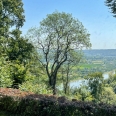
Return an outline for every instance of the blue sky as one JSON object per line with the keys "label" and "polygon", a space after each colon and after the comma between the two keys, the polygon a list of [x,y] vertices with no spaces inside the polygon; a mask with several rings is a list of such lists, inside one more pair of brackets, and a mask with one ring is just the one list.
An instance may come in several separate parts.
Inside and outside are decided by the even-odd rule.
{"label": "blue sky", "polygon": [[24,5],[25,15],[26,21],[23,26],[22,29],[23,34],[27,34],[25,33],[29,30],[28,29],[34,26],[39,27],[39,22],[43,20],[43,18],[46,18],[46,15],[49,14],[53,13],[55,11],[64,12],[72,14],[72,16],[78,19],[84,26],[87,29],[91,36],[90,35],[90,40],[92,44],[92,49],[116,49],[116,18],[113,17],[113,14],[110,13],[110,11],[107,6],[105,6],[104,0],[22,0]]}

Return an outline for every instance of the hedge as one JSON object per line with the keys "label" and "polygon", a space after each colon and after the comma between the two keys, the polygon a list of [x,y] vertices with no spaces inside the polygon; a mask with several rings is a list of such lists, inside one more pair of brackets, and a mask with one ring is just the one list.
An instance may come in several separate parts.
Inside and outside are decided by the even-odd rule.
{"label": "hedge", "polygon": [[34,98],[30,95],[23,98],[14,97],[8,96],[0,96],[0,110],[2,111],[6,111],[11,113],[15,115],[14,116],[20,115],[21,116],[116,116],[116,106],[114,106],[102,103],[98,104],[97,104],[90,102],[75,101],[70,101],[66,99],[63,97],[55,98],[57,97],[47,96],[39,98]]}

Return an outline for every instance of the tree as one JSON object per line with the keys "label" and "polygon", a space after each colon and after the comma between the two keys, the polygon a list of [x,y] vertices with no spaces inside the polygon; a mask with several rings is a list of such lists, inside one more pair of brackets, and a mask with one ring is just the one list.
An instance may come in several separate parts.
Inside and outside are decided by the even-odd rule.
{"label": "tree", "polygon": [[60,68],[68,59],[69,52],[70,52],[76,49],[79,50],[85,47],[89,47],[91,46],[89,36],[90,36],[87,31],[82,24],[82,23],[77,20],[78,19],[73,18],[71,14],[67,14],[63,12],[62,13],[56,12],[53,13],[48,15],[47,15],[46,19],[42,19],[44,20],[40,22],[40,27],[38,28],[33,28],[29,30],[28,34],[27,34],[30,39],[37,40],[34,44],[38,49],[40,55],[41,53],[42,58],[39,60],[45,68],[48,76],[49,81],[49,85],[53,90],[53,94],[56,94],[56,87],[55,87],[57,79],[57,75],[58,71]]}
{"label": "tree", "polygon": [[[4,53],[5,55],[7,44],[8,46],[9,41],[7,41],[11,38],[9,38],[10,36],[15,37],[13,36],[17,37],[20,37],[21,31],[20,32],[19,28],[22,27],[25,20],[25,18],[23,14],[24,13],[22,0],[0,0],[0,55],[1,57]],[[12,27],[12,31],[11,29]]]}
{"label": "tree", "polygon": [[86,85],[82,85],[78,88],[74,88],[72,94],[76,96],[75,97],[79,100],[86,101],[91,101],[92,100],[92,96],[89,91],[87,86]]}
{"label": "tree", "polygon": [[108,6],[111,10],[111,11],[114,15],[115,18],[116,16],[116,0],[106,0],[105,2],[106,6]]}
{"label": "tree", "polygon": [[[21,38],[21,33],[20,29],[23,25],[25,21],[24,11],[23,6],[22,0],[0,0],[0,61],[5,61],[0,63],[4,63],[0,65],[1,73],[0,79],[4,80],[3,81],[8,79],[12,81],[7,81],[14,87],[15,84],[20,84],[23,82],[24,82],[26,75],[27,77],[27,72],[28,70],[32,71],[32,65],[35,63],[31,63],[35,60],[34,56],[36,57],[34,53],[35,51],[35,50],[32,44],[27,41],[29,40],[27,40],[22,37]],[[34,74],[36,71],[31,72]],[[36,64],[36,68],[38,67]],[[2,73],[3,72],[5,73]]]}
{"label": "tree", "polygon": [[108,86],[111,87],[112,87],[115,94],[116,94],[116,74],[110,74],[108,79],[106,79],[106,84],[110,85]]}
{"label": "tree", "polygon": [[110,104],[116,105],[116,94],[114,92],[112,87],[105,87],[101,97],[101,101],[105,103]]}
{"label": "tree", "polygon": [[8,60],[12,61],[16,61],[16,60],[21,64],[22,64],[26,65],[26,61],[27,63],[30,58],[31,60],[31,56],[34,51],[34,46],[29,42],[27,41],[29,40],[27,40],[22,37],[21,37],[17,39],[11,38],[10,39],[6,49],[6,53],[8,57]]}
{"label": "tree", "polygon": [[97,72],[89,74],[86,78],[88,82],[88,87],[90,91],[92,96],[94,97],[94,101],[96,102],[100,101],[100,99],[102,92],[104,88],[104,80],[101,72]]}
{"label": "tree", "polygon": [[0,87],[11,87],[13,82],[10,75],[10,67],[9,63],[5,61],[4,57],[0,57]]}
{"label": "tree", "polygon": [[73,78],[74,78],[74,74],[73,74],[72,70],[74,66],[77,66],[80,61],[82,57],[82,53],[80,51],[76,52],[78,51],[71,51],[71,54],[70,51],[68,57],[69,57],[67,61],[62,65],[59,71],[60,73],[61,71],[61,78],[63,82],[63,89],[65,94],[67,94],[68,93],[69,95],[69,88],[70,90],[69,83],[72,77]]}
{"label": "tree", "polygon": [[23,14],[24,12],[22,0],[0,0],[0,55],[1,57],[4,53],[5,55],[7,44],[8,46],[9,41],[10,37],[9,39],[10,36],[14,38],[14,35],[17,39],[20,37],[21,31],[19,30],[21,26],[22,27],[25,20],[24,14]]}
{"label": "tree", "polygon": [[39,77],[39,74],[36,73],[40,73],[42,70],[41,66],[42,67],[38,61],[39,54],[38,54],[34,48],[34,47],[28,40],[23,38],[24,37],[19,37],[21,38],[15,39],[11,38],[8,45],[7,46],[6,55],[7,53],[7,58],[6,60],[11,62],[10,67],[11,77],[13,80],[12,88],[13,87],[14,87],[18,88],[20,83],[21,85],[25,80],[25,79],[27,76],[28,75],[27,72],[30,72],[32,77],[33,74],[34,78],[36,74],[36,77]]}
{"label": "tree", "polygon": [[12,27],[18,29],[23,26],[23,24],[25,20],[25,18],[23,14],[24,12],[22,0],[0,0],[0,36],[7,37],[9,33],[8,33],[10,28]]}

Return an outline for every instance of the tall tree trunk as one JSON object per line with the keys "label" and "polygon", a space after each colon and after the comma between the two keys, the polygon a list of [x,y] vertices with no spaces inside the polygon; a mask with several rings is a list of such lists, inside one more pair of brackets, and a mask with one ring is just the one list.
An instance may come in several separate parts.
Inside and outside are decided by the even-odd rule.
{"label": "tall tree trunk", "polygon": [[50,76],[49,79],[49,84],[52,89],[53,93],[53,95],[56,95],[56,85],[55,87],[56,83],[56,79],[57,73],[52,73],[54,74]]}
{"label": "tall tree trunk", "polygon": [[69,93],[69,63],[67,64],[68,66],[66,70],[66,79],[63,78],[63,71],[62,73],[62,77],[64,89],[64,93],[66,94]]}
{"label": "tall tree trunk", "polygon": [[56,95],[57,91],[56,93],[56,88],[54,83],[53,88],[53,95]]}

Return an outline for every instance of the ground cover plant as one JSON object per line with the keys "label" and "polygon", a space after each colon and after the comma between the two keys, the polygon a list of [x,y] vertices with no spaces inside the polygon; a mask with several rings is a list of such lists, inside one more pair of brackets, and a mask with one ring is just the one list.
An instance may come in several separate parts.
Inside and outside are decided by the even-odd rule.
{"label": "ground cover plant", "polygon": [[29,92],[23,92],[19,90],[14,89],[10,89],[0,88],[0,111],[6,111],[10,113],[15,116],[19,115],[22,116],[60,116],[98,116],[116,116],[116,106],[113,106],[101,103],[100,104],[96,104],[91,102],[87,102],[77,101],[76,99],[72,99],[72,101],[66,99],[64,96],[60,97],[49,95],[36,94]]}

